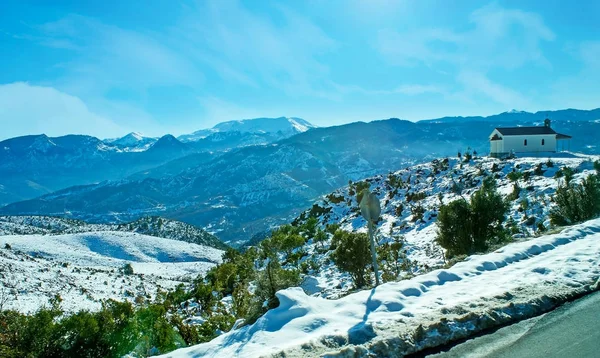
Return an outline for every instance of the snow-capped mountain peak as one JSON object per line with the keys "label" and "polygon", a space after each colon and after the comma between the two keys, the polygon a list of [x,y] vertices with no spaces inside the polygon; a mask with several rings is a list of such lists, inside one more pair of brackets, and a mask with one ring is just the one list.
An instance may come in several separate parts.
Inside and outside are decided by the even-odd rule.
{"label": "snow-capped mountain peak", "polygon": [[137,132],[132,132],[120,138],[114,139],[105,140],[104,142],[108,144],[114,145],[120,147],[126,151],[142,151],[148,149],[149,146],[156,142],[156,138],[144,137],[141,133]]}
{"label": "snow-capped mountain peak", "polygon": [[49,149],[56,146],[56,144],[48,137],[44,134],[43,134],[35,138],[35,139],[31,145],[31,148],[40,152],[45,152]]}
{"label": "snow-capped mountain peak", "polygon": [[287,118],[287,119],[290,123],[296,130],[300,132],[304,132],[312,128],[316,128],[316,126],[304,120],[303,119],[290,117],[291,118]]}
{"label": "snow-capped mountain peak", "polygon": [[512,109],[504,113],[511,114],[525,114],[530,112],[528,112],[515,109]]}
{"label": "snow-capped mountain peak", "polygon": [[317,127],[307,121],[300,118],[290,117],[279,117],[277,118],[260,118],[237,120],[229,121],[220,123],[209,129],[200,130],[188,135],[181,135],[178,139],[182,141],[196,141],[205,138],[210,135],[215,133],[232,132],[237,132],[251,134],[264,134],[277,135],[278,139],[286,138],[295,134],[304,132],[312,128]]}

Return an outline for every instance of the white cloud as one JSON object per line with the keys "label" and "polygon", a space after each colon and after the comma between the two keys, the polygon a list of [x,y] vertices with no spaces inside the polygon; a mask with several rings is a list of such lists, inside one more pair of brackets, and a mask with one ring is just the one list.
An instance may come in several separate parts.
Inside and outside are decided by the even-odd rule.
{"label": "white cloud", "polygon": [[389,90],[376,90],[368,89],[355,85],[341,85],[331,81],[328,83],[338,92],[342,94],[355,93],[372,96],[375,95],[390,95],[399,94],[410,95],[433,94],[447,94],[447,91],[443,87],[429,84],[425,85],[421,84],[403,84]]}
{"label": "white cloud", "polygon": [[445,63],[461,68],[477,69],[483,71],[495,68],[516,69],[529,62],[539,65],[550,67],[550,62],[544,57],[539,44],[544,41],[554,41],[555,34],[546,26],[539,15],[515,9],[505,9],[495,4],[491,4],[474,11],[469,15],[469,22],[473,25],[470,29],[459,31],[448,28],[420,28],[401,32],[391,29],[379,30],[374,46],[389,63],[404,66],[411,66],[422,64],[429,66]]}
{"label": "white cloud", "polygon": [[560,76],[551,83],[546,90],[546,96],[545,108],[558,109],[567,107],[570,108],[594,109],[599,107],[598,95],[600,92],[600,41],[586,41],[576,44],[571,44],[566,50],[580,66],[574,73]]}
{"label": "white cloud", "polygon": [[202,83],[203,75],[187,57],[181,54],[158,34],[146,34],[142,32],[129,30],[106,24],[92,18],[71,14],[57,21],[45,23],[37,27],[39,34],[29,38],[45,46],[59,48],[69,51],[69,61],[60,65],[66,74],[57,81],[64,88],[77,90],[80,95],[91,93],[101,95],[113,88],[126,88],[141,91],[153,86],[164,86],[175,85],[198,86]]}
{"label": "white cloud", "polygon": [[211,125],[226,121],[244,119],[263,117],[276,117],[283,116],[286,114],[276,112],[276,110],[270,109],[265,110],[263,109],[259,110],[252,108],[247,108],[214,96],[207,96],[198,98],[204,110],[203,117],[205,126],[202,128],[207,128]]}
{"label": "white cloud", "polygon": [[[276,16],[269,16],[252,11],[236,1],[198,3],[198,7],[190,11],[187,17],[180,22],[178,29],[181,39],[191,46],[205,49],[206,53],[196,54],[215,69],[228,80],[238,80],[241,84],[273,87],[282,91],[291,97],[308,96],[327,98],[333,96],[323,85],[323,79],[328,77],[329,69],[318,60],[318,56],[336,48],[336,42],[325,34],[319,27],[305,17],[281,5],[275,8]],[[248,74],[254,75],[255,81],[248,81]]]}
{"label": "white cloud", "polygon": [[490,80],[488,77],[481,73],[473,71],[463,71],[457,76],[458,81],[466,87],[468,94],[472,96],[482,94],[497,103],[501,104],[507,108],[512,108],[527,109],[531,107],[530,102],[520,93],[507,87],[501,85]]}
{"label": "white cloud", "polygon": [[30,134],[39,134],[44,133],[50,136],[57,136],[67,134],[92,134],[102,137],[109,137],[119,135],[127,131],[109,119],[92,112],[82,100],[77,97],[61,92],[51,87],[35,86],[22,82],[0,85],[0,139]]}

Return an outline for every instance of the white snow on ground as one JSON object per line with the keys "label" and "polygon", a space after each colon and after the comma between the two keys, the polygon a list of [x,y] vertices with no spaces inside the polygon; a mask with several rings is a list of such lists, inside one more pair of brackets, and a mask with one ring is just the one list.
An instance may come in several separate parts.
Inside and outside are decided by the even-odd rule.
{"label": "white snow on ground", "polygon": [[[382,207],[381,219],[377,225],[377,238],[379,243],[392,242],[394,237],[403,237],[411,274],[419,275],[444,266],[443,249],[434,241],[437,234],[437,215],[440,205],[440,199],[446,204],[461,197],[468,199],[480,187],[485,175],[494,175],[500,192],[505,198],[513,192],[513,184],[507,176],[511,171],[528,172],[531,178],[520,178],[517,183],[521,189],[518,199],[511,201],[508,215],[518,232],[514,234],[514,240],[525,240],[540,234],[538,225],[543,224],[545,228],[552,229],[548,216],[555,204],[551,198],[564,179],[554,177],[559,169],[569,167],[575,171],[573,182],[579,182],[588,175],[594,173],[593,162],[598,156],[577,156],[567,153],[553,153],[552,166],[548,166],[548,157],[534,158],[528,157],[505,160],[483,157],[479,157],[466,163],[450,158],[446,169],[437,169],[433,162],[411,166],[387,175],[379,175],[365,180],[380,200]],[[310,270],[307,284],[316,297],[337,298],[346,294],[352,287],[349,276],[338,269],[329,258],[330,252],[318,253],[314,242],[310,241],[303,249],[309,254],[304,260],[309,259],[316,261],[318,270]],[[316,204],[326,213],[318,217],[320,227],[324,229],[327,224],[339,224],[343,230],[354,232],[366,232],[366,222],[360,215],[355,193],[345,186],[326,196]],[[424,211],[423,217],[417,220],[413,214],[413,207],[422,207]],[[409,195],[425,194],[425,199],[409,200]],[[392,178],[400,179],[404,185],[398,187],[391,182]],[[460,188],[459,195],[454,187]],[[536,173],[537,166],[541,169]]]}
{"label": "white snow on ground", "polygon": [[501,314],[517,316],[528,310],[526,302],[531,302],[545,295],[552,296],[596,285],[600,274],[600,218],[568,229],[558,234],[544,236],[524,242],[514,243],[487,255],[475,255],[449,269],[436,270],[409,280],[384,284],[376,289],[358,292],[336,300],[308,296],[299,288],[292,288],[278,292],[280,307],[269,311],[254,324],[225,334],[210,342],[172,352],[164,356],[173,357],[244,357],[269,356],[283,351],[288,356],[335,356],[335,351],[341,349],[345,356],[364,356],[368,354],[394,356],[404,341],[400,342],[398,337],[410,340],[419,325],[434,322],[450,322],[450,333],[434,329],[423,333],[424,337],[413,340],[448,339],[454,334],[477,330],[475,321],[456,317],[482,317],[484,313],[494,309],[504,309]]}
{"label": "white snow on ground", "polygon": [[[12,298],[4,308],[15,309],[24,312],[32,312],[44,305],[56,294],[61,295],[63,309],[70,312],[82,309],[100,309],[100,300],[110,298],[118,300],[128,299],[132,300],[139,295],[149,300],[155,297],[157,289],[165,290],[174,288],[177,284],[190,281],[220,262],[223,251],[211,247],[193,244],[180,241],[124,232],[96,232],[53,236],[35,235],[24,235],[0,236],[0,289],[10,293]],[[124,275],[120,271],[127,262],[132,264],[134,275]],[[4,248],[7,243],[11,249]]]}

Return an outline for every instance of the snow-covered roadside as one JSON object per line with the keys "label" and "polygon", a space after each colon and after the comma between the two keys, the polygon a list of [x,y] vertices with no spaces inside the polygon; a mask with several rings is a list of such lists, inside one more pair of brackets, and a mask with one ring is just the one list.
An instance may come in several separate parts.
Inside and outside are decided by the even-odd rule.
{"label": "snow-covered roadside", "polygon": [[404,281],[384,284],[375,289],[360,292],[335,300],[307,296],[300,288],[292,288],[278,292],[281,306],[268,312],[254,324],[223,335],[210,342],[170,353],[164,356],[173,357],[245,357],[268,356],[284,352],[286,357],[305,356],[365,356],[370,355],[395,357],[462,338],[478,331],[513,320],[527,318],[548,310],[574,296],[596,289],[600,275],[600,218],[568,229],[563,232],[509,245],[490,254],[473,256],[449,269],[435,271]]}

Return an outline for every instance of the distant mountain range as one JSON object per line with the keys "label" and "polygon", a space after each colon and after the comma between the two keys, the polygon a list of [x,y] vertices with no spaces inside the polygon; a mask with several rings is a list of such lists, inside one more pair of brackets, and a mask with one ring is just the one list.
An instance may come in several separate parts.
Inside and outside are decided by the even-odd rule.
{"label": "distant mountain range", "polygon": [[143,178],[152,169],[189,155],[195,155],[191,161],[180,161],[181,166],[168,165],[167,168],[174,168],[172,174],[214,157],[220,153],[240,147],[251,145],[266,144],[304,131],[315,126],[301,119],[282,117],[226,122],[204,131],[207,135],[202,138],[198,135],[181,136],[181,141],[170,134],[159,138],[145,137],[139,133],[131,133],[121,138],[101,140],[92,136],[80,135],[69,135],[50,138],[43,134],[18,137],[0,141],[0,205],[32,198],[71,186],[92,184],[108,180],[118,180],[137,173]]}
{"label": "distant mountain range", "polygon": [[[553,129],[573,136],[571,150],[595,155],[600,152],[596,146],[600,137],[600,109],[591,111],[569,110],[531,113],[523,112],[508,112],[488,117],[443,118],[415,123],[397,119],[353,123],[334,127],[318,128],[297,119],[282,118],[269,120],[227,122],[207,131],[199,131],[188,137],[165,136],[141,152],[117,150],[100,140],[100,147],[80,151],[100,154],[81,154],[70,162],[72,167],[80,167],[80,185],[63,189],[29,200],[15,202],[0,209],[2,215],[58,215],[98,222],[115,222],[130,221],[146,215],[158,215],[205,227],[227,243],[238,244],[296,216],[300,211],[308,207],[320,196],[356,180],[378,174],[400,169],[410,164],[445,156],[453,156],[469,147],[483,155],[489,151],[488,134],[498,125],[541,125],[546,117],[551,118]],[[27,188],[27,180],[38,183],[30,178],[52,178],[69,162],[49,154],[48,143],[40,143],[25,145],[28,160],[12,161],[12,172],[21,171],[22,188]],[[95,169],[109,166],[120,168],[112,178],[94,179]],[[0,159],[0,179],[6,165]],[[264,124],[259,132],[254,124]],[[91,183],[108,179],[112,180],[96,184]],[[286,133],[279,125],[290,128]],[[125,159],[137,155],[140,159]],[[51,166],[53,161],[60,169]],[[0,154],[4,145],[1,141]]]}

